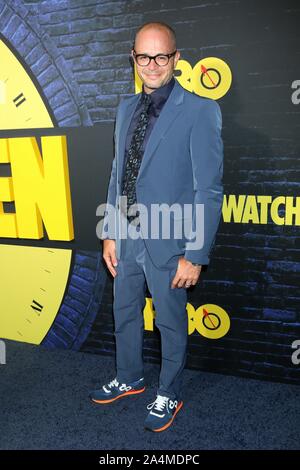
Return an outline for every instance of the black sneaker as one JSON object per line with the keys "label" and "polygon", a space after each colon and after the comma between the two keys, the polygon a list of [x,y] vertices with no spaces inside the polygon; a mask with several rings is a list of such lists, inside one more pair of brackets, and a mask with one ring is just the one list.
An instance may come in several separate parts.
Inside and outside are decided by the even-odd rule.
{"label": "black sneaker", "polygon": [[89,396],[93,402],[100,404],[110,403],[122,397],[141,393],[145,391],[144,378],[142,378],[137,381],[126,384],[120,384],[116,378],[109,383],[103,386],[102,389],[90,392]]}
{"label": "black sneaker", "polygon": [[151,410],[148,415],[145,421],[145,428],[152,431],[158,432],[163,431],[169,427],[173,422],[176,415],[183,405],[183,401],[179,401],[171,399],[165,396],[157,395],[156,400],[152,403],[146,407]]}

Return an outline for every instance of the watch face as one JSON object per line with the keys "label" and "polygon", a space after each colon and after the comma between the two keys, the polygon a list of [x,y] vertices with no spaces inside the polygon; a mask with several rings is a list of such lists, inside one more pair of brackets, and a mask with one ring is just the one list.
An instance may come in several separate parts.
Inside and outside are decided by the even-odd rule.
{"label": "watch face", "polygon": [[58,311],[63,298],[71,264],[71,250],[34,247],[27,247],[7,245],[0,245],[0,257],[1,261],[0,268],[1,290],[0,309],[1,307],[0,324],[1,337],[37,344],[41,342],[49,330]]}
{"label": "watch face", "polygon": [[[0,249],[0,337],[37,344],[41,342],[49,330],[54,321],[61,304],[64,295],[70,272],[72,250],[66,249],[45,248],[7,245],[1,244]],[[0,130],[54,127],[54,120],[48,105],[43,95],[30,72],[17,53],[0,36]],[[2,210],[2,204],[0,201],[0,218],[5,216]]]}
{"label": "watch face", "polygon": [[1,85],[0,104],[0,130],[12,129],[39,128],[54,127],[53,120],[46,104],[46,100],[42,96],[35,83],[32,75],[29,75],[19,57],[16,57],[16,53],[2,40],[0,35],[0,81]]}

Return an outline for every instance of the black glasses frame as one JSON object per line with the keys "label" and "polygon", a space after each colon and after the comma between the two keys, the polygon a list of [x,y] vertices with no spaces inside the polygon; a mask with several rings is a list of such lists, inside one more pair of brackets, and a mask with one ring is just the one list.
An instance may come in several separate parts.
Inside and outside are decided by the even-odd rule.
{"label": "black glasses frame", "polygon": [[[137,51],[133,50],[133,55],[135,59],[136,62],[138,63],[138,59],[136,58],[143,56],[143,57],[147,57],[149,60],[150,61],[146,64],[142,65],[138,64],[138,65],[143,67],[144,66],[148,66],[151,62],[152,58],[158,66],[164,66],[168,65],[170,58],[176,54],[177,50],[169,54],[158,54],[154,56],[150,56],[146,54],[136,54],[136,52]],[[159,56],[163,56],[168,58],[168,62],[166,64],[162,65],[157,63],[156,58]]]}

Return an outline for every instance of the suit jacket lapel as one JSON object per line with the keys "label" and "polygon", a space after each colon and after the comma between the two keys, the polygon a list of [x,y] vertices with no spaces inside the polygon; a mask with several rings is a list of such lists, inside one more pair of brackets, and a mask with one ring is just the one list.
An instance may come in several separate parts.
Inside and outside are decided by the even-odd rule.
{"label": "suit jacket lapel", "polygon": [[123,115],[120,116],[120,127],[119,136],[117,136],[117,140],[116,144],[118,151],[119,174],[122,179],[123,161],[124,163],[125,149],[126,139],[129,127],[138,102],[140,98],[140,94],[136,94],[133,98],[123,110]]}
{"label": "suit jacket lapel", "polygon": [[[178,83],[175,79],[175,85],[155,124],[145,149],[137,180],[145,169],[154,153],[161,140],[174,120],[175,120],[181,111],[181,105],[183,100],[184,92],[183,88]],[[121,179],[124,161],[126,140],[128,129],[138,102],[140,98],[140,94],[136,94],[133,98],[124,108],[123,113],[120,117],[120,126],[119,135],[116,136],[117,140],[116,143],[118,151],[118,155],[119,173]]]}
{"label": "suit jacket lapel", "polygon": [[154,154],[157,147],[169,128],[173,122],[181,112],[181,105],[183,101],[184,91],[182,87],[178,83],[176,79],[175,80],[174,87],[155,124],[148,141],[145,150],[142,160],[137,179],[138,180],[146,168]]}

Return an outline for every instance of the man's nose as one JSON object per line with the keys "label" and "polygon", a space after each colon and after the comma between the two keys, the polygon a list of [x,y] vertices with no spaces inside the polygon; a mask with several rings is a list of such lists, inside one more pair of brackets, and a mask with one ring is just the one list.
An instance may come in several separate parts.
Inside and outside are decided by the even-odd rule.
{"label": "man's nose", "polygon": [[154,70],[158,68],[159,67],[156,63],[153,57],[150,61],[149,66],[148,64],[148,68],[151,70]]}

